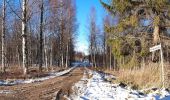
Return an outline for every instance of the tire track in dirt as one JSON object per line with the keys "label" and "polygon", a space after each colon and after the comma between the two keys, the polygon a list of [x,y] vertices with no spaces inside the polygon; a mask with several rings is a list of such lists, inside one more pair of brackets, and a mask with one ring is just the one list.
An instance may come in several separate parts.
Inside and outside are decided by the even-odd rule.
{"label": "tire track in dirt", "polygon": [[14,93],[2,94],[0,94],[0,100],[51,100],[55,96],[57,91],[60,91],[59,98],[63,99],[63,95],[67,95],[69,96],[72,91],[71,89],[73,85],[81,79],[83,75],[84,69],[83,67],[76,68],[69,73],[65,75],[51,79],[41,82],[27,84],[23,84],[11,86],[4,86],[0,87],[0,90],[5,90],[14,91]]}

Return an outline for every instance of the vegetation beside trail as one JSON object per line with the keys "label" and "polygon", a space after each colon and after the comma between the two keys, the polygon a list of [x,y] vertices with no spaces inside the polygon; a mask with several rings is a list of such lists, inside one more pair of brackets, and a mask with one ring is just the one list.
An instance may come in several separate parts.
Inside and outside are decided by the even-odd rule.
{"label": "vegetation beside trail", "polygon": [[[123,4],[121,0],[112,0],[109,2],[104,2],[103,0],[99,0],[103,6],[109,13],[113,18],[117,18],[117,24],[109,23],[108,18],[104,24],[104,31],[107,37],[106,40],[107,44],[106,47],[106,56],[104,61],[109,61],[109,64],[105,65],[108,70],[105,71],[113,74],[117,76],[117,82],[124,82],[130,85],[134,88],[139,88],[160,87],[162,86],[161,79],[160,80],[161,73],[160,58],[160,50],[153,52],[155,53],[150,53],[149,48],[153,47],[153,46],[161,44],[163,50],[165,73],[166,83],[169,83],[169,74],[170,50],[170,44],[169,23],[170,21],[169,16],[170,8],[169,10],[170,2],[167,0],[134,0],[136,1],[130,0],[123,0]],[[169,84],[165,86],[169,88]],[[107,52],[112,52],[108,54]]]}
{"label": "vegetation beside trail", "polygon": [[116,80],[114,82],[114,80],[111,82],[115,83],[119,83],[121,82],[127,84],[134,89],[138,89],[155,88],[161,88],[162,84],[161,85],[160,72],[160,65],[158,64],[153,64],[153,63],[149,65],[139,69],[135,69],[131,70],[127,69],[121,69],[117,71],[115,71],[105,70],[106,73],[108,73],[112,74],[116,76]]}

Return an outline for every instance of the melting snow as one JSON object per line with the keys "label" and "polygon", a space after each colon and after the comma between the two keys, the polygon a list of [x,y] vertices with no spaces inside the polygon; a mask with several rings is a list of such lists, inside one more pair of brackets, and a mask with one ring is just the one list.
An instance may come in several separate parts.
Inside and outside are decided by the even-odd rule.
{"label": "melting snow", "polygon": [[[170,100],[170,93],[164,90],[158,90],[152,93],[148,94],[149,95],[140,92],[136,90],[133,90],[129,88],[125,88],[121,87],[117,84],[112,84],[109,82],[105,81],[103,75],[100,73],[93,71],[87,69],[87,70],[84,74],[83,78],[77,83],[73,87],[73,88],[75,92],[70,98],[72,100]],[[89,79],[88,80],[87,74],[89,74],[93,76]]]}
{"label": "melting snow", "polygon": [[[73,67],[67,70],[62,71],[60,72],[50,73],[49,76],[44,77],[40,78],[33,79],[19,80],[9,81],[5,80],[4,82],[4,80],[0,80],[0,86],[9,86],[19,84],[30,83],[39,82],[49,79],[54,78],[60,76],[61,76],[68,73],[76,67]],[[1,90],[0,92],[1,94]]]}
{"label": "melting snow", "polygon": [[14,93],[14,91],[6,90],[2,90],[1,89],[0,94],[8,94],[11,93],[9,94]]}

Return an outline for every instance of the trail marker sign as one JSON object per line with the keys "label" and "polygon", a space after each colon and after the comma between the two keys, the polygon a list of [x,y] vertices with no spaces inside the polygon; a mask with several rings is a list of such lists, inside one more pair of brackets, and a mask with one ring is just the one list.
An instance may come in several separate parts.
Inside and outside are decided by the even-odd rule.
{"label": "trail marker sign", "polygon": [[154,52],[154,51],[162,49],[161,48],[161,43],[160,45],[156,45],[156,46],[150,48],[150,52]]}
{"label": "trail marker sign", "polygon": [[153,47],[150,48],[150,52],[154,53],[154,51],[160,50],[161,62],[162,67],[161,68],[161,79],[163,88],[165,88],[165,75],[164,68],[163,57],[163,53],[161,44],[160,44],[158,45],[157,45]]}

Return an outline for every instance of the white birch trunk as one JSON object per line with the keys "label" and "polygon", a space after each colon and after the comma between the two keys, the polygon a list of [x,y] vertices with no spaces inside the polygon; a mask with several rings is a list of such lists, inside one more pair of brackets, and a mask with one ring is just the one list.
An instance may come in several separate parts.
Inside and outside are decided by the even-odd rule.
{"label": "white birch trunk", "polygon": [[53,53],[52,44],[51,42],[51,46],[50,55],[50,67],[54,68],[53,67],[53,65],[52,67],[53,63],[53,54],[52,56]]}
{"label": "white birch trunk", "polygon": [[69,50],[68,45],[67,43],[67,47],[66,56],[66,68],[68,68],[68,60]]}
{"label": "white birch trunk", "polygon": [[112,68],[112,57],[111,50],[111,46],[110,48],[110,71]]}
{"label": "white birch trunk", "polygon": [[18,45],[16,49],[17,53],[16,51],[18,60],[19,67],[21,67],[20,60],[19,50],[17,49],[19,49]]}
{"label": "white birch trunk", "polygon": [[5,72],[5,18],[6,4],[6,0],[3,0],[3,5],[2,18],[3,16],[2,21],[2,71]]}
{"label": "white birch trunk", "polygon": [[61,65],[63,68],[64,64],[64,54],[62,52],[62,59],[61,57],[62,62],[61,60],[62,65]]}
{"label": "white birch trunk", "polygon": [[26,6],[27,0],[23,0],[22,10],[23,8],[22,17],[22,46],[23,60],[23,73],[26,74],[27,74],[27,58],[26,45],[26,23],[27,25],[26,21],[27,23],[26,16]]}

